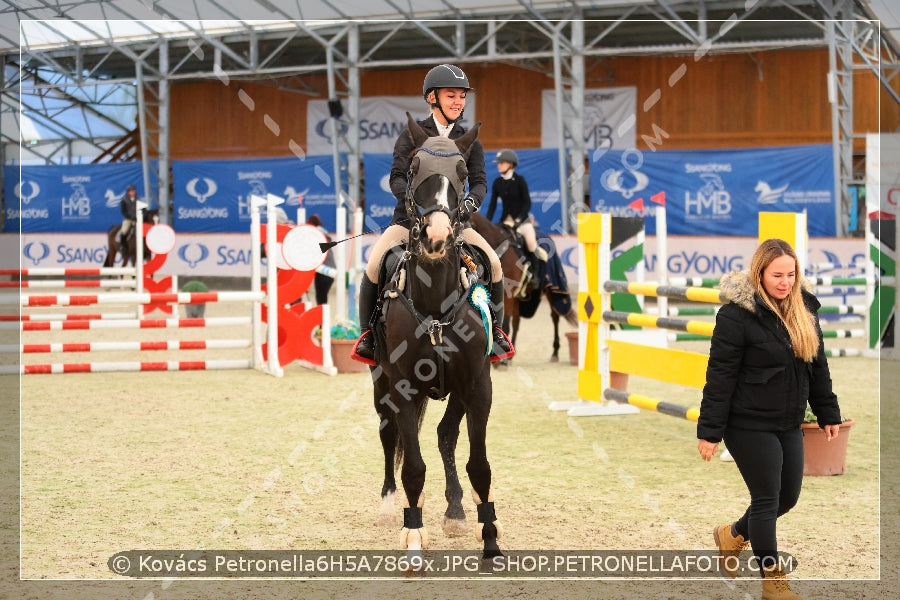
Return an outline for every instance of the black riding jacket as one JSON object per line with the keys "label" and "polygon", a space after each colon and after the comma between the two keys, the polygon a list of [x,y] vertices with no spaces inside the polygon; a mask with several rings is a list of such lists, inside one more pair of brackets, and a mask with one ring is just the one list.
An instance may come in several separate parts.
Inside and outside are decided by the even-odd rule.
{"label": "black riding jacket", "polygon": [[805,305],[815,317],[819,340],[819,350],[812,362],[807,363],[794,354],[788,332],[782,321],[765,303],[752,286],[747,272],[734,272],[722,278],[720,288],[727,301],[718,311],[711,346],[697,429],[697,437],[713,442],[722,441],[726,427],[751,430],[781,432],[800,427],[808,400],[820,426],[841,423],[841,417],[837,399],[834,393],[817,316],[820,304],[813,294],[803,290]]}
{"label": "black riding jacket", "polygon": [[122,198],[120,202],[120,208],[123,218],[132,220],[132,221],[136,220],[136,204],[138,199],[137,196],[131,197],[126,193]]}
{"label": "black riding jacket", "polygon": [[[390,224],[400,224],[408,228],[406,206],[407,180],[412,152],[416,149],[408,128],[405,128],[396,141],[393,153],[393,159],[389,181],[392,192],[397,199],[397,204]],[[481,143],[477,138],[471,147],[467,161],[469,196],[480,206],[487,192],[487,178],[485,172],[484,151]],[[432,115],[424,120],[418,122],[429,135],[434,136],[440,135]],[[453,126],[448,137],[452,140],[457,139],[468,131],[457,123]]]}
{"label": "black riding jacket", "polygon": [[531,208],[531,200],[527,184],[524,177],[514,171],[512,176],[509,180],[499,177],[493,181],[490,201],[488,207],[487,216],[489,220],[493,220],[498,198],[502,201],[502,209],[498,222],[503,222],[509,214],[517,222],[523,222],[528,219]]}

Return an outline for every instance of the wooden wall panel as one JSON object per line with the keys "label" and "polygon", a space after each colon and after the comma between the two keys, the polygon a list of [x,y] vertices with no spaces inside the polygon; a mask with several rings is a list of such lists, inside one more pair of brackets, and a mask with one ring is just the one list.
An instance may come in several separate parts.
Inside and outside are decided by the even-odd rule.
{"label": "wooden wall panel", "polygon": [[171,87],[171,119],[170,152],[173,159],[268,157],[292,155],[288,142],[292,139],[302,146],[306,146],[306,103],[309,96],[283,90],[271,85],[232,80],[228,85],[214,81],[178,83]]}
{"label": "wooden wall panel", "polygon": [[[587,87],[637,86],[638,148],[722,148],[831,142],[831,113],[827,98],[828,51],[805,49],[709,56],[694,61],[694,56],[586,58]],[[227,85],[215,80],[195,83],[177,83],[172,86],[171,155],[177,159],[289,156],[288,140],[292,139],[306,148],[306,102],[314,96],[281,90],[274,85],[233,81]],[[486,148],[539,148],[541,136],[541,90],[553,88],[553,80],[537,70],[499,64],[463,65],[476,91],[478,119],[483,122],[482,140]],[[854,91],[855,131],[878,131],[881,99],[881,131],[895,131],[900,123],[900,109],[880,88],[871,73],[858,72]],[[426,68],[361,72],[361,95],[420,95]],[[304,77],[304,83],[322,91],[320,98],[326,98],[324,76]],[[420,117],[427,115],[427,107],[423,100]],[[659,101],[651,101],[658,89]],[[278,125],[277,136],[270,125]]]}

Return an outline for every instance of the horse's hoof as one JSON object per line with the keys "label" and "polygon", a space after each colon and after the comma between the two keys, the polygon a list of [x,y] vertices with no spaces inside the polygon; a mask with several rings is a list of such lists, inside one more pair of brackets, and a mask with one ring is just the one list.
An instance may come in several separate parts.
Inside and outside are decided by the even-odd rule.
{"label": "horse's hoof", "polygon": [[509,360],[505,359],[500,361],[493,363],[494,368],[497,370],[504,371],[508,369],[509,365]]}
{"label": "horse's hoof", "polygon": [[443,533],[449,537],[457,537],[466,536],[471,533],[471,527],[464,518],[462,519],[452,519],[444,516],[442,527]]}
{"label": "horse's hoof", "polygon": [[550,361],[551,363],[555,363],[559,362],[559,357],[557,356],[551,356]]}
{"label": "horse's hoof", "polygon": [[379,509],[378,516],[376,519],[376,527],[393,528],[399,523],[399,517],[395,509],[395,492],[391,492],[384,495],[382,499],[382,503]]}
{"label": "horse's hoof", "polygon": [[397,514],[379,514],[374,524],[378,527],[387,528],[395,528],[399,523],[399,518]]}

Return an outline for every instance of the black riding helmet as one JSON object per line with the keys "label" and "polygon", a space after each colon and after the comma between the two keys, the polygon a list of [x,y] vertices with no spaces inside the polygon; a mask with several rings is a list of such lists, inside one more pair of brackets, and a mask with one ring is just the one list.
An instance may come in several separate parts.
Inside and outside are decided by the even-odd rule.
{"label": "black riding helmet", "polygon": [[513,150],[507,149],[503,149],[497,153],[495,158],[495,162],[506,162],[511,163],[515,168],[518,164],[518,158],[516,154]]}
{"label": "black riding helmet", "polygon": [[[426,75],[423,84],[423,96],[427,103],[429,92],[442,88],[460,88],[466,90],[467,92],[472,90],[467,77],[463,71],[457,66],[446,64],[441,64],[431,69]],[[437,100],[437,93],[435,97],[436,102],[429,104],[433,107],[437,107],[448,123],[453,124],[457,120],[452,120],[448,118]],[[463,118],[461,112],[459,119]]]}

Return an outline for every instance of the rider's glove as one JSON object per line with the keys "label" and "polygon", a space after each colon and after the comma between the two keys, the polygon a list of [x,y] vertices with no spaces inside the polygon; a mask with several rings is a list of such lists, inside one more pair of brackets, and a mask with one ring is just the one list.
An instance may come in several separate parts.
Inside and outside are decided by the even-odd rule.
{"label": "rider's glove", "polygon": [[470,195],[467,195],[459,206],[459,220],[463,222],[468,221],[471,215],[472,214],[478,211],[478,206],[474,197]]}

